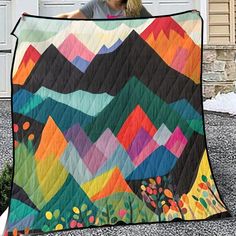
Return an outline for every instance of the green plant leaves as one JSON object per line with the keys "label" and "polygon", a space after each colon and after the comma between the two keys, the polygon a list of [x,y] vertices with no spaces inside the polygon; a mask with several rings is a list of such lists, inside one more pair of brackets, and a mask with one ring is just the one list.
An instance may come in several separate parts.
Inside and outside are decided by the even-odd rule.
{"label": "green plant leaves", "polygon": [[110,212],[110,215],[113,215],[115,211],[113,208]]}
{"label": "green plant leaves", "polygon": [[58,209],[54,211],[53,214],[53,215],[55,218],[56,220],[60,215],[60,210]]}
{"label": "green plant leaves", "polygon": [[92,214],[92,210],[88,210],[90,211],[87,211],[87,216],[90,216]]}
{"label": "green plant leaves", "polygon": [[127,202],[125,202],[124,205],[126,209],[129,209],[130,207],[129,203]]}
{"label": "green plant leaves", "polygon": [[202,181],[206,183],[208,180],[208,178],[204,175],[202,175]]}
{"label": "green plant leaves", "polygon": [[81,211],[83,212],[87,209],[87,205],[85,204],[84,203],[81,207]]}
{"label": "green plant leaves", "polygon": [[192,195],[192,197],[195,201],[199,201],[199,200],[196,196]]}
{"label": "green plant leaves", "polygon": [[208,206],[206,202],[203,198],[200,198],[200,202],[204,207],[205,208],[206,208],[207,210]]}
{"label": "green plant leaves", "polygon": [[73,219],[78,220],[79,219],[79,215],[74,214],[73,217]]}
{"label": "green plant leaves", "polygon": [[102,212],[102,216],[107,217],[108,217],[108,214],[106,212]]}
{"label": "green plant leaves", "polygon": [[49,232],[50,230],[50,229],[48,225],[44,225],[42,228],[42,231],[45,232]]}
{"label": "green plant leaves", "polygon": [[117,222],[118,220],[118,218],[117,217],[113,217],[111,220],[111,224],[112,222],[113,224]]}

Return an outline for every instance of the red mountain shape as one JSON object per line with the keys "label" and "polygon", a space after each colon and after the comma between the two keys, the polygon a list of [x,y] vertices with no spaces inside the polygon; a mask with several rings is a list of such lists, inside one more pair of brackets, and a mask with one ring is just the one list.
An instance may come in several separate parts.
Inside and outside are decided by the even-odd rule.
{"label": "red mountain shape", "polygon": [[151,33],[153,33],[153,34],[155,41],[162,30],[169,39],[170,31],[173,30],[177,33],[183,37],[185,36],[185,32],[181,26],[174,20],[170,17],[161,17],[163,18],[158,18],[153,21],[141,34],[140,36],[145,40],[148,38]]}
{"label": "red mountain shape", "polygon": [[27,79],[32,70],[39,59],[41,55],[40,54],[31,44],[27,49],[18,68],[18,69],[13,78],[13,83],[16,84],[23,85]]}
{"label": "red mountain shape", "polygon": [[29,62],[30,58],[35,64],[37,62],[41,55],[40,54],[31,44],[26,51],[22,60],[21,63],[25,63],[25,65]]}
{"label": "red mountain shape", "polygon": [[157,130],[156,128],[146,114],[139,105],[138,105],[128,117],[118,133],[117,137],[119,141],[127,151],[129,147],[141,128],[142,128],[152,137],[153,137]]}

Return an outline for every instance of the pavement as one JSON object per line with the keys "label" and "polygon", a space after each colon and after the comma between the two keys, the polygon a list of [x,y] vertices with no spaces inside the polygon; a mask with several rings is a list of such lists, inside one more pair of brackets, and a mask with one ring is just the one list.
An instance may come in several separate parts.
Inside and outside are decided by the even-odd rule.
{"label": "pavement", "polygon": [[[214,175],[221,195],[232,215],[236,215],[236,117],[230,116],[226,114],[205,112],[205,120],[207,140],[209,153]],[[186,236],[190,235],[203,236],[236,236],[236,219],[234,216],[233,218],[210,221],[188,222],[173,223],[127,226],[121,226],[93,229],[89,229],[77,231],[65,232],[52,234],[48,234],[48,236],[60,236],[65,235],[74,236],[159,236],[182,235]],[[12,163],[12,149],[11,124],[10,101],[0,101],[0,173],[5,162]]]}

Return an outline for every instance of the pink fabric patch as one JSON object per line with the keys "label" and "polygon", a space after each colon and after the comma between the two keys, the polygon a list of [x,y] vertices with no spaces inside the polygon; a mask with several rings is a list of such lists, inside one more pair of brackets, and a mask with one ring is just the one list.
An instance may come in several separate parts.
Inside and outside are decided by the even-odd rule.
{"label": "pink fabric patch", "polygon": [[115,16],[116,15],[111,15],[107,14],[107,19],[115,19],[120,17],[124,17],[124,15],[122,14]]}
{"label": "pink fabric patch", "polygon": [[188,142],[186,138],[179,127],[177,127],[174,131],[173,133],[167,142],[165,146],[169,151],[177,157],[179,158],[181,155],[184,149]]}
{"label": "pink fabric patch", "polygon": [[74,60],[75,58],[75,57],[79,56],[85,60],[90,62],[94,59],[95,55],[95,54],[90,51],[85,45],[72,34],[70,34],[59,47],[59,49],[60,53],[70,61]]}

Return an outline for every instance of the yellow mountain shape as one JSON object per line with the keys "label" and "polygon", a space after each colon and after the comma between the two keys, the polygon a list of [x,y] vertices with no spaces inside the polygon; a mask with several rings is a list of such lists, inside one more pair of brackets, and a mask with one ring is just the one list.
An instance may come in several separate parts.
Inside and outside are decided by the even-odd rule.
{"label": "yellow mountain shape", "polygon": [[126,182],[122,174],[119,169],[115,167],[92,180],[82,185],[81,187],[88,196],[93,202],[109,196],[115,193],[124,192],[132,192],[132,191]]}
{"label": "yellow mountain shape", "polygon": [[[186,199],[188,199],[188,204],[185,205],[188,211],[184,218],[187,220],[197,219],[200,220],[205,219],[215,214],[227,211],[223,203],[220,198],[218,191],[212,191],[210,186],[211,186],[215,185],[214,180],[211,178],[212,174],[208,159],[206,149],[200,164],[197,176],[193,185],[191,189],[187,195],[183,195],[182,198],[183,202],[186,202]],[[207,202],[205,203],[209,203],[207,209],[203,206],[200,202],[196,203],[196,199],[195,201],[192,196],[196,196],[198,199],[202,198]],[[205,184],[203,180],[202,179],[202,175],[206,177],[208,181]],[[202,197],[205,193],[209,196],[206,198]],[[213,203],[212,205],[212,201],[215,201],[215,206]],[[209,185],[210,188],[205,187]],[[203,185],[203,187],[199,186]],[[194,218],[193,216],[194,213]]]}
{"label": "yellow mountain shape", "polygon": [[49,202],[52,198],[61,188],[67,179],[68,173],[61,163],[59,159],[52,155],[44,159],[40,159],[36,160],[36,168],[40,189],[43,194],[44,198],[46,202]]}

